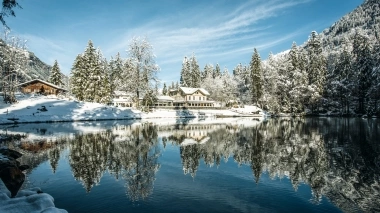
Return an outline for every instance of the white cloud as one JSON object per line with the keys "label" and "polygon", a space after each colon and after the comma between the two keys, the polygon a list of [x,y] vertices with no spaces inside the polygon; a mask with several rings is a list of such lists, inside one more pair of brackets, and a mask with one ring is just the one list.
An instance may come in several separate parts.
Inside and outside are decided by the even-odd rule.
{"label": "white cloud", "polygon": [[[210,12],[207,7],[202,10],[203,14],[198,12],[193,18],[193,10],[186,11],[190,14],[183,14],[178,18],[187,17],[191,17],[191,25],[188,19],[184,20],[184,24],[171,24],[174,23],[181,23],[181,21],[173,21],[173,17],[167,17],[150,22],[143,26],[133,29],[128,29],[126,33],[119,38],[108,48],[106,52],[119,52],[121,47],[125,49],[128,45],[131,38],[137,35],[146,35],[155,48],[156,55],[159,56],[158,61],[160,66],[165,68],[163,72],[170,67],[171,70],[176,69],[170,66],[175,66],[179,70],[184,56],[195,52],[198,59],[201,57],[214,57],[214,64],[218,61],[218,57],[222,57],[226,58],[230,55],[235,55],[251,54],[254,47],[261,49],[266,49],[290,39],[301,32],[299,31],[280,36],[272,33],[276,30],[270,25],[267,26],[262,23],[267,19],[272,18],[294,6],[308,2],[308,0],[300,1],[286,1],[279,0],[275,1],[250,1],[230,11]],[[222,16],[221,12],[226,12]],[[235,61],[236,64],[241,61]],[[172,73],[164,73],[168,75]]]}

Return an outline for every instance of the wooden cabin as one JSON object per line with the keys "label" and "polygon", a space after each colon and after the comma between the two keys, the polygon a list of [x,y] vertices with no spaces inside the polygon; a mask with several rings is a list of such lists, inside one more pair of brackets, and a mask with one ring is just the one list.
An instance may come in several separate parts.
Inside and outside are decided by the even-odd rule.
{"label": "wooden cabin", "polygon": [[48,82],[39,79],[35,79],[30,81],[19,84],[18,87],[20,88],[21,92],[28,94],[31,93],[38,93],[46,95],[54,94],[55,95],[68,91],[58,86]]}

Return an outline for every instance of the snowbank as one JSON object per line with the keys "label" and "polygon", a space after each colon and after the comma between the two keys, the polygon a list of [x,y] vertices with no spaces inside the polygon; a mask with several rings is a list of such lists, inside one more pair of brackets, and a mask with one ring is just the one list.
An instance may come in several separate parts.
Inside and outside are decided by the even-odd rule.
{"label": "snowbank", "polygon": [[124,108],[120,108],[112,106],[107,106],[99,103],[81,102],[76,101],[63,98],[58,98],[55,96],[26,95],[19,98],[19,102],[11,105],[7,104],[0,104],[0,124],[2,124],[44,122],[78,121],[88,121],[114,119],[137,119],[141,118],[141,111]]}
{"label": "snowbank", "polygon": [[38,188],[34,188],[26,190],[22,190],[18,192],[17,196],[14,198],[10,198],[10,192],[5,189],[5,187],[0,187],[0,212],[15,213],[67,213],[66,210],[59,209],[55,207],[53,197],[48,194],[44,193]]}

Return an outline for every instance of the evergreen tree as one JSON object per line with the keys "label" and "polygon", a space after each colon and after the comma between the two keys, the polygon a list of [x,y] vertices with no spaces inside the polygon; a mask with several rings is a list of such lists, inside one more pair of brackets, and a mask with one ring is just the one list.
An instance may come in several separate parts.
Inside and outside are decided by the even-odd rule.
{"label": "evergreen tree", "polygon": [[366,109],[369,98],[369,90],[371,87],[372,73],[373,65],[371,47],[367,37],[358,32],[356,32],[354,39],[353,47],[354,63],[354,68],[357,72],[358,78],[357,76],[358,81],[357,90],[356,90],[358,97],[358,112],[363,114],[367,111]]}
{"label": "evergreen tree", "polygon": [[182,66],[180,77],[180,85],[183,87],[190,87],[191,83],[191,67],[190,60],[185,56],[183,61]]}
{"label": "evergreen tree", "polygon": [[263,92],[264,100],[264,104],[263,108],[268,111],[272,113],[278,113],[280,110],[279,101],[278,103],[279,98],[277,97],[278,73],[276,66],[276,63],[272,53],[270,53],[264,67],[263,72],[263,85],[264,89]]}
{"label": "evergreen tree", "polygon": [[198,63],[194,54],[193,54],[191,58],[190,57],[191,73],[191,82],[190,87],[197,88],[201,87],[200,86],[201,78],[201,74]]}
{"label": "evergreen tree", "polygon": [[306,46],[308,53],[308,62],[307,69],[309,90],[309,101],[312,105],[312,109],[314,109],[314,104],[318,102],[322,96],[326,78],[326,60],[322,53],[322,48],[321,39],[317,32],[313,31],[310,36]]}
{"label": "evergreen tree", "polygon": [[221,76],[221,72],[219,64],[217,62],[215,69],[213,71],[213,77],[214,79]]}
{"label": "evergreen tree", "polygon": [[333,70],[332,77],[332,82],[330,85],[332,91],[332,95],[340,101],[341,111],[343,113],[349,114],[350,103],[352,100],[353,93],[355,86],[355,75],[354,70],[352,66],[352,57],[350,53],[346,44],[344,44],[343,51],[339,55],[338,60]]}
{"label": "evergreen tree", "polygon": [[61,74],[60,70],[57,60],[56,61],[55,59],[54,64],[52,68],[49,80],[52,84],[54,84],[58,86],[62,86],[63,85],[62,78],[62,72]]}
{"label": "evergreen tree", "polygon": [[201,81],[202,81],[208,77],[212,76],[213,75],[213,71],[214,69],[212,64],[206,64],[202,73]]}
{"label": "evergreen tree", "polygon": [[87,80],[87,71],[84,67],[84,63],[82,54],[78,54],[76,58],[73,65],[71,72],[71,76],[70,80],[71,86],[71,91],[74,96],[80,101],[84,101],[84,93],[85,87]]}
{"label": "evergreen tree", "polygon": [[120,55],[120,53],[117,53],[116,57],[111,59],[109,63],[109,67],[110,75],[109,73],[110,89],[112,95],[113,95],[115,90],[121,90],[123,87],[124,81],[123,77],[124,67],[124,63]]}
{"label": "evergreen tree", "polygon": [[377,40],[373,48],[373,65],[372,78],[372,82],[371,87],[369,92],[371,101],[372,109],[373,107],[373,112],[380,116],[380,112],[379,108],[378,103],[380,99],[380,41],[378,37]]}
{"label": "evergreen tree", "polygon": [[71,81],[72,87],[72,92],[78,100],[85,101],[103,103],[109,103],[111,99],[111,91],[110,87],[108,66],[107,62],[103,57],[100,51],[95,49],[91,40],[90,40],[83,54],[77,56],[73,66],[72,73]]}
{"label": "evergreen tree", "polygon": [[168,94],[168,90],[166,86],[166,84],[165,82],[163,86],[162,93],[163,95],[167,95]]}
{"label": "evergreen tree", "polygon": [[307,91],[307,75],[304,69],[302,55],[299,50],[295,42],[293,42],[291,49],[289,53],[288,71],[288,78],[290,81],[289,87],[290,112],[295,113],[302,112],[304,105],[305,95]]}
{"label": "evergreen tree", "polygon": [[261,61],[259,53],[258,53],[256,48],[255,47],[250,64],[250,68],[251,88],[252,102],[257,104],[258,106],[258,103],[263,93],[262,88],[262,72]]}

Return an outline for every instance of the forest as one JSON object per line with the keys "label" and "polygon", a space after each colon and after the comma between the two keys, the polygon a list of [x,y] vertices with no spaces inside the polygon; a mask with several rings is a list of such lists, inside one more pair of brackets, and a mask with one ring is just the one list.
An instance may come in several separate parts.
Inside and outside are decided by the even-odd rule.
{"label": "forest", "polygon": [[[136,37],[132,39],[127,49],[125,59],[119,53],[107,60],[103,55],[100,48],[96,48],[90,39],[83,53],[77,55],[68,78],[61,73],[57,60],[49,71],[49,82],[68,89],[77,100],[108,104],[112,102],[115,91],[123,91],[131,95],[137,104],[141,98],[148,100],[143,102],[149,105],[154,105],[158,95],[167,95],[169,90],[176,89],[181,86],[186,87],[205,88],[210,94],[210,99],[228,106],[232,103],[256,105],[275,115],[283,113],[294,115],[309,115],[324,114],[339,116],[363,115],[370,116],[380,116],[379,102],[380,96],[380,50],[379,33],[380,10],[378,1],[373,0],[367,0],[362,5],[343,17],[329,28],[320,33],[313,30],[304,44],[297,45],[294,41],[289,50],[276,54],[271,54],[263,61],[258,50],[254,49],[250,60],[239,62],[231,72],[226,68],[222,69],[218,63],[205,65],[202,70],[194,53],[190,56],[185,56],[181,67],[177,67],[181,78],[176,82],[164,82],[159,79],[158,73],[160,69],[156,62],[153,47],[146,38]],[[4,34],[0,44],[1,67],[1,86],[4,101],[11,103],[17,101],[14,94],[17,89],[17,84],[29,79],[28,72],[31,66],[28,62],[29,52],[25,50],[25,45],[22,40]]]}

